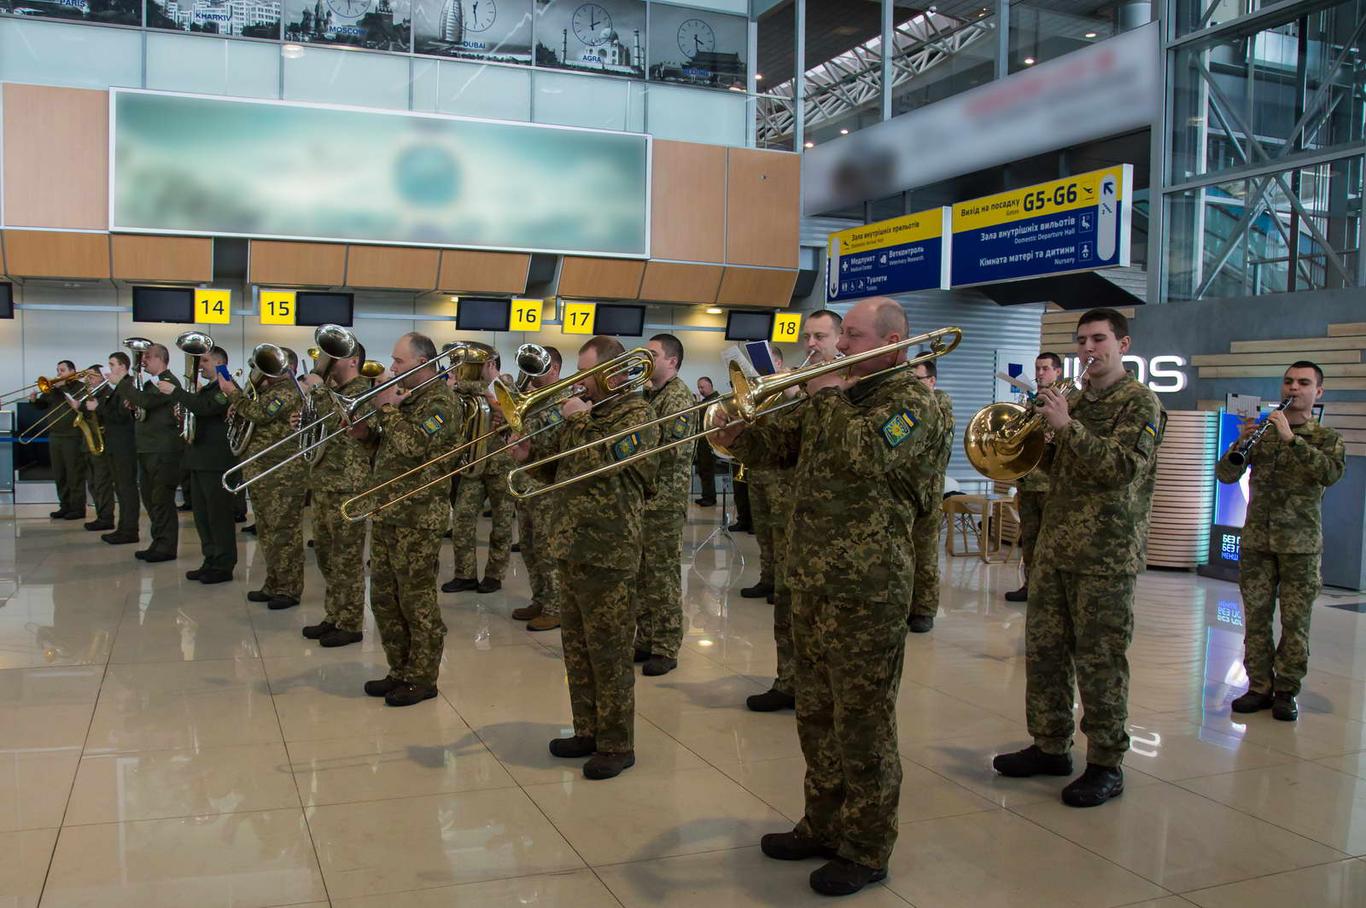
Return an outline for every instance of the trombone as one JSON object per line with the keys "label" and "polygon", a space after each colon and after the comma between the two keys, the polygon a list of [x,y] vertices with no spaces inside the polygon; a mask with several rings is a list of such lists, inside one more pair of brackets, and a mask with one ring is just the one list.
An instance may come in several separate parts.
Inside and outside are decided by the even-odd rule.
{"label": "trombone", "polygon": [[[88,426],[84,422],[83,404],[109,384],[107,378],[94,388],[85,387],[74,397],[65,390],[65,385],[70,383],[65,378],[61,384],[53,384],[46,393],[53,389],[61,390],[65,398],[78,406],[74,411],[64,402],[54,402],[46,412],[28,428],[14,438],[20,444],[29,445],[45,434],[69,412],[74,413],[73,424],[87,436],[87,446],[92,453],[97,454],[102,453],[102,443],[98,444],[87,435]],[[87,369],[73,375],[89,375],[96,370]]]}
{"label": "trombone", "polygon": [[40,375],[35,382],[0,397],[0,406],[17,403],[34,391],[40,394],[48,394],[73,382],[86,380],[94,370],[86,369],[63,376],[50,378]]}
{"label": "trombone", "polygon": [[[852,365],[899,352],[908,347],[928,343],[931,349],[859,380],[864,380],[933,360],[954,350],[962,340],[962,330],[956,327],[945,327],[856,354],[846,355],[830,361],[802,367],[793,371],[754,378],[749,377],[737,362],[731,362],[729,368],[732,391],[728,394],[649,421],[518,467],[508,473],[508,487],[516,500],[529,500],[663,452],[705,438],[720,452],[730,454],[710,440],[710,436],[726,428],[728,423],[717,424],[717,418],[722,412],[730,417],[729,422],[753,422],[760,417],[794,405],[801,400],[775,405],[783,392],[825,375],[846,370]],[[699,410],[704,410],[704,429],[694,435],[640,451],[628,457],[537,487],[519,488],[515,479],[531,471],[602,445],[610,445],[622,438],[647,428],[676,420]]]}
{"label": "trombone", "polygon": [[[380,491],[412,477],[437,464],[458,456],[471,449],[476,449],[490,437],[506,430],[520,433],[529,417],[583,393],[585,378],[595,377],[614,393],[593,406],[642,389],[653,373],[653,356],[647,348],[636,348],[584,371],[544,387],[523,392],[518,389],[529,385],[530,380],[550,370],[551,362],[548,352],[538,345],[524,344],[518,351],[518,363],[523,375],[512,389],[499,379],[492,384],[506,425],[496,428],[461,444],[360,493],[344,502],[339,511],[350,521],[361,521],[522,443],[536,434],[555,427],[549,425],[460,465],[445,473],[359,514],[350,513],[355,504]],[[623,383],[612,389],[612,379],[621,379]]]}

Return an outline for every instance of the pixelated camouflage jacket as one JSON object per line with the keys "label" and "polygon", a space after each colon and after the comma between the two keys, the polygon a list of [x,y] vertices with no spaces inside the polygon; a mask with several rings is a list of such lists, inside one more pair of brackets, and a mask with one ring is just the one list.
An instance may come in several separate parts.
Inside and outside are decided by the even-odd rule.
{"label": "pixelated camouflage jacket", "polygon": [[[244,460],[294,432],[292,417],[301,410],[302,402],[293,381],[273,381],[260,388],[254,400],[237,388],[227,393],[235,416],[245,419],[253,424],[251,437],[243,454]],[[247,479],[258,475],[265,469],[280,463],[299,449],[296,445],[286,444],[254,463],[243,472]],[[296,458],[293,462],[271,474],[269,482],[306,482],[306,465],[304,458]]]}
{"label": "pixelated camouflage jacket", "polygon": [[[657,455],[654,459],[658,462],[655,494],[647,503],[648,509],[685,512],[691,486],[694,445],[679,445],[670,451]],[[676,413],[693,405],[692,395],[682,380],[676,375],[657,391],[648,388],[644,395],[655,419]],[[695,434],[700,410],[660,424],[657,428],[659,435],[658,444],[663,445],[690,437]]]}
{"label": "pixelated camouflage jacket", "polygon": [[1145,565],[1148,524],[1158,455],[1166,418],[1154,393],[1127,374],[1105,390],[1086,389],[1071,408],[1071,421],[1054,435],[1039,469],[1048,468],[1050,490],[1036,547],[1036,561],[1073,573],[1138,574]]}
{"label": "pixelated camouflage jacket", "polygon": [[1269,429],[1252,449],[1247,463],[1240,468],[1230,462],[1226,453],[1216,466],[1216,476],[1221,483],[1238,483],[1245,470],[1251,469],[1250,495],[1240,547],[1259,551],[1293,554],[1321,552],[1323,544],[1321,506],[1324,490],[1342,477],[1345,466],[1345,445],[1339,433],[1312,420],[1292,428],[1292,440],[1285,443],[1274,428]]}
{"label": "pixelated camouflage jacket", "polygon": [[[319,491],[346,492],[358,491],[368,486],[371,477],[374,442],[368,438],[356,438],[349,432],[342,432],[329,439],[310,465],[309,487]],[[333,412],[341,415],[342,408],[333,393],[320,384],[310,392],[319,419]],[[336,392],[343,397],[353,398],[370,390],[372,386],[371,378],[358,374]],[[339,427],[339,419],[335,417],[324,425],[325,431],[330,433]],[[362,404],[362,413],[369,406]]]}
{"label": "pixelated camouflage jacket", "polygon": [[[374,420],[378,426],[380,437],[374,461],[373,480],[377,485],[423,463],[456,446],[460,441],[459,405],[449,387],[443,381],[434,383],[405,395],[397,406],[390,404],[383,405]],[[438,482],[373,516],[373,523],[444,531],[450,518],[450,482]],[[445,461],[435,464],[391,487],[387,495],[393,495],[429,483],[451,469]]]}
{"label": "pixelated camouflage jacket", "polygon": [[931,392],[939,411],[939,421],[940,429],[938,438],[926,452],[926,457],[919,460],[919,467],[923,474],[921,478],[925,482],[934,484],[935,488],[941,488],[942,479],[952,455],[955,425],[952,399],[944,390],[936,388]]}
{"label": "pixelated camouflage jacket", "polygon": [[788,537],[788,586],[795,591],[870,601],[910,601],[914,580],[914,553],[910,530],[919,512],[929,506],[930,493],[921,464],[940,440],[940,412],[928,389],[905,369],[861,381],[846,393],[827,387],[775,420],[761,420],[738,437],[733,448],[746,464],[795,468],[783,493],[795,499]]}

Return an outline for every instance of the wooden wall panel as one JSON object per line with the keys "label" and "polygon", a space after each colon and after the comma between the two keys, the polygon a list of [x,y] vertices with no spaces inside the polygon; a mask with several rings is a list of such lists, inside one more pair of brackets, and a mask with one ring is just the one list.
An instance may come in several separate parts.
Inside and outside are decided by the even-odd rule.
{"label": "wooden wall panel", "polygon": [[108,229],[108,92],[8,83],[3,85],[3,182],[5,223],[12,226],[99,230]]}
{"label": "wooden wall panel", "polygon": [[347,245],[336,244],[251,240],[249,247],[249,282],[266,285],[296,285],[330,287],[343,285],[345,278]]}
{"label": "wooden wall panel", "polygon": [[800,158],[796,154],[748,149],[730,148],[728,152],[726,223],[726,263],[733,264],[795,269],[798,263],[800,196]]}
{"label": "wooden wall panel", "polygon": [[1255,341],[1235,341],[1230,343],[1230,352],[1235,353],[1272,352],[1294,353],[1340,350],[1359,350],[1366,349],[1366,334],[1314,338],[1297,338]]}
{"label": "wooden wall panel", "polygon": [[1366,334],[1366,322],[1359,322],[1355,323],[1349,323],[1329,324],[1327,334],[1331,337],[1336,337],[1350,335],[1359,335]]}
{"label": "wooden wall panel", "polygon": [[724,270],[720,265],[697,265],[650,261],[646,265],[639,295],[639,299],[663,302],[710,304],[715,302]]}
{"label": "wooden wall panel", "polygon": [[561,296],[579,298],[636,299],[640,291],[645,264],[642,260],[590,258],[567,256],[563,259],[558,291]]}
{"label": "wooden wall panel", "polygon": [[347,257],[345,284],[350,287],[399,289],[429,291],[436,288],[439,267],[440,249],[388,246],[351,245]]}
{"label": "wooden wall panel", "polygon": [[725,241],[727,153],[725,147],[657,140],[653,142],[652,175],[651,256],[655,258],[713,263],[723,263],[726,251]]}
{"label": "wooden wall panel", "polygon": [[213,251],[212,240],[207,238],[128,235],[113,235],[112,240],[112,271],[114,278],[123,280],[164,281],[196,283],[205,283],[213,281]]}
{"label": "wooden wall panel", "polygon": [[796,270],[778,270],[726,267],[716,299],[719,305],[772,307],[782,308],[789,307],[797,276]]}
{"label": "wooden wall panel", "polygon": [[[1203,379],[1224,378],[1279,378],[1283,376],[1287,364],[1283,363],[1237,366],[1205,366],[1199,368],[1199,377]],[[1326,377],[1366,377],[1366,364],[1325,364],[1320,367]],[[1343,390],[1346,386],[1338,382],[1332,382],[1328,384],[1328,390]]]}
{"label": "wooden wall panel", "polygon": [[480,292],[521,294],[526,291],[531,256],[524,253],[481,252],[448,249],[441,252],[437,289],[451,293]]}
{"label": "wooden wall panel", "polygon": [[4,248],[3,235],[0,235],[0,276],[8,273],[6,266],[5,252]]}
{"label": "wooden wall panel", "polygon": [[109,234],[6,230],[5,239],[9,274],[18,277],[29,277],[83,279],[107,279],[111,277],[110,240]]}
{"label": "wooden wall panel", "polygon": [[[1241,353],[1196,355],[1189,358],[1192,366],[1235,366],[1258,365],[1277,365],[1283,369],[1292,360],[1282,352],[1260,352],[1256,353]],[[1318,352],[1314,358],[1319,364],[1332,363],[1360,363],[1362,359],[1361,350],[1324,350]]]}

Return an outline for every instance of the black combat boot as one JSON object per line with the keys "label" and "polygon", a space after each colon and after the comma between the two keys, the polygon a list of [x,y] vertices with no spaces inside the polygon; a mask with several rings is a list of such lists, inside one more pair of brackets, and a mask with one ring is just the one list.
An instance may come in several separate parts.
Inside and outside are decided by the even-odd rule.
{"label": "black combat boot", "polygon": [[824,895],[835,896],[851,895],[861,890],[867,884],[885,879],[887,872],[885,868],[881,869],[869,867],[840,857],[836,857],[824,865],[811,873],[809,880],[812,889]]}
{"label": "black combat boot", "polygon": [[586,757],[590,756],[596,752],[596,739],[591,736],[571,736],[573,737],[553,739],[549,744],[549,750],[552,756],[569,759]]}
{"label": "black combat boot", "polygon": [[390,692],[403,685],[404,683],[390,676],[386,676],[385,678],[377,680],[367,681],[364,686],[364,691],[368,696],[375,697],[385,697]]}
{"label": "black combat boot", "polygon": [[619,753],[596,753],[584,764],[583,771],[585,777],[592,780],[603,780],[613,778],[634,765],[636,761],[633,750]]}
{"label": "black combat boot", "polygon": [[501,590],[502,586],[501,580],[486,577],[478,583],[476,589],[478,594],[489,594]]}
{"label": "black combat boot", "polygon": [[361,631],[348,631],[335,628],[328,633],[319,638],[320,645],[325,648],[334,648],[360,642],[364,639]]}
{"label": "black combat boot", "polygon": [[1272,707],[1274,698],[1271,693],[1259,693],[1250,690],[1244,694],[1233,700],[1231,704],[1231,712],[1244,714],[1257,712]]}
{"label": "black combat boot", "polygon": [[308,639],[320,639],[337,628],[330,621],[324,620],[318,624],[306,626],[302,629],[302,636]]}
{"label": "black combat boot", "polygon": [[795,830],[790,832],[766,834],[761,838],[761,850],[767,856],[774,859],[788,861],[795,861],[818,857],[830,860],[836,857],[836,850],[813,839],[804,837]]}
{"label": "black combat boot", "polygon": [[1272,717],[1281,721],[1296,721],[1298,717],[1298,709],[1295,697],[1286,691],[1277,691],[1274,696],[1274,702],[1272,706]]}
{"label": "black combat boot", "polygon": [[1083,774],[1064,788],[1062,792],[1062,800],[1066,805],[1079,808],[1099,806],[1106,801],[1123,793],[1123,775],[1120,767],[1110,767],[1089,763]]}
{"label": "black combat boot", "polygon": [[753,598],[765,598],[772,594],[774,589],[771,582],[763,582],[761,581],[753,586],[741,589],[740,594],[742,598],[750,599]]}
{"label": "black combat boot", "polygon": [[435,685],[422,685],[407,683],[401,683],[388,692],[384,697],[386,705],[393,707],[402,707],[414,705],[435,697],[438,692]]}
{"label": "black combat boot", "polygon": [[643,665],[642,673],[647,676],[662,676],[676,668],[678,664],[677,659],[660,655],[652,655]]}
{"label": "black combat boot", "polygon": [[921,634],[930,632],[934,626],[934,616],[915,615],[908,618],[908,628],[911,633]]}
{"label": "black combat boot", "polygon": [[1028,598],[1028,584],[1026,583],[1018,589],[1005,593],[1004,597],[1006,601],[1014,603],[1020,603],[1027,602]]}
{"label": "black combat boot", "polygon": [[633,662],[637,664],[643,663],[649,660],[651,656],[649,649],[634,649]]}
{"label": "black combat boot", "polygon": [[747,709],[758,712],[769,712],[795,708],[795,696],[775,689],[771,689],[763,693],[749,696],[746,701]]}
{"label": "black combat boot", "polygon": [[298,606],[300,600],[291,596],[275,596],[270,599],[267,604],[267,608],[271,610],[283,610]]}
{"label": "black combat boot", "polygon": [[470,591],[476,590],[479,585],[477,580],[470,578],[462,578],[456,577],[442,584],[441,588],[442,592],[451,593]]}
{"label": "black combat boot", "polygon": [[246,595],[247,601],[262,603],[269,602],[275,597],[263,589],[249,591]]}
{"label": "black combat boot", "polygon": [[1043,751],[1036,745],[1031,745],[1025,749],[1011,753],[997,755],[993,761],[993,767],[997,772],[1010,777],[1027,777],[1038,775],[1066,776],[1072,774],[1072,763],[1070,754],[1049,754]]}

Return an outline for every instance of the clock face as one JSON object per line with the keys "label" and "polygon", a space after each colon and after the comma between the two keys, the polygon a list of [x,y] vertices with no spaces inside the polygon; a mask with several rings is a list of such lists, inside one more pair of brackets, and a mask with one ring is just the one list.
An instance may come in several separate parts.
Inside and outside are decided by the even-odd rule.
{"label": "clock face", "polygon": [[583,44],[590,46],[596,46],[606,41],[606,34],[610,32],[612,25],[610,14],[599,3],[583,3],[574,12],[572,22],[574,33]]}
{"label": "clock face", "polygon": [[355,19],[360,17],[366,13],[370,6],[370,0],[327,0],[328,7],[340,17]]}
{"label": "clock face", "polygon": [[714,32],[710,25],[701,19],[691,18],[681,24],[678,31],[678,44],[681,51],[687,58],[692,59],[700,53],[711,52],[715,50],[715,37]]}
{"label": "clock face", "polygon": [[465,21],[465,27],[468,32],[482,32],[486,30],[494,23],[497,13],[496,0],[470,0],[470,14]]}

